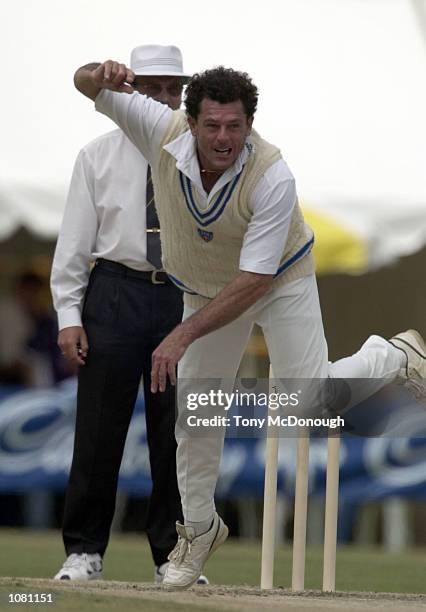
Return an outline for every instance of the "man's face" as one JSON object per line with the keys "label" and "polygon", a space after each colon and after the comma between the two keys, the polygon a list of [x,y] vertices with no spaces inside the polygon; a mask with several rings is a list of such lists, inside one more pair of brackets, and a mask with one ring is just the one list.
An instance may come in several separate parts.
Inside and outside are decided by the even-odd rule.
{"label": "man's face", "polygon": [[182,79],[178,77],[168,76],[136,76],[132,85],[136,91],[149,97],[159,102],[167,105],[173,110],[178,110],[181,104],[183,85]]}
{"label": "man's face", "polygon": [[224,104],[206,98],[201,101],[199,116],[195,119],[189,116],[188,121],[192,134],[197,138],[197,147],[200,164],[202,169],[211,170],[222,172],[231,167],[238,157],[251,130],[253,119],[247,117],[241,100]]}

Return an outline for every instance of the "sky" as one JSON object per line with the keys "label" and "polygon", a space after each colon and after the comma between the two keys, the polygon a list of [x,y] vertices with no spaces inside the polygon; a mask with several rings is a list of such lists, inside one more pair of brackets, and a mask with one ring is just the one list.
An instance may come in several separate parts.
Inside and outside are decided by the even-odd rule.
{"label": "sky", "polygon": [[75,158],[83,144],[115,126],[93,110],[93,104],[75,91],[71,78],[78,65],[113,58],[127,63],[131,48],[142,43],[177,44],[183,52],[185,68],[189,73],[221,64],[249,72],[260,90],[259,108],[254,126],[267,139],[280,147],[297,180],[299,190],[306,199],[322,201],[346,194],[355,201],[366,197],[386,207],[388,197],[426,203],[424,160],[426,156],[426,78],[426,45],[410,0],[265,0],[262,4],[244,0],[216,0],[210,4],[192,0],[152,2],[125,0],[113,4],[110,0],[2,0],[0,18],[3,25],[0,47],[5,63],[3,67],[0,190],[41,188],[54,192],[61,209]]}

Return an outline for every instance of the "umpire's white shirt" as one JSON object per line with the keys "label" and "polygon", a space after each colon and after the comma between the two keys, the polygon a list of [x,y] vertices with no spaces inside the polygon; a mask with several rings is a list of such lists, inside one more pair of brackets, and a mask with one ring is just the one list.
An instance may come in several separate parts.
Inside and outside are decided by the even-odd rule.
{"label": "umpire's white shirt", "polygon": [[98,138],[86,145],[80,152],[76,160],[53,262],[51,278],[51,287],[54,306],[58,315],[59,329],[81,325],[81,310],[90,272],[90,264],[99,257],[118,262],[137,270],[152,270],[153,266],[146,259],[146,216],[145,211],[147,162],[122,131],[117,129]]}

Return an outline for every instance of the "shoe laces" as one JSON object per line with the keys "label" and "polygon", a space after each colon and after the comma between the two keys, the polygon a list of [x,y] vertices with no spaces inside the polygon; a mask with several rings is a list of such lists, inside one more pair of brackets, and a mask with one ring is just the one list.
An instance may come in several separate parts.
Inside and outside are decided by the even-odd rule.
{"label": "shoe laces", "polygon": [[168,557],[170,561],[171,561],[177,565],[181,565],[184,561],[188,561],[191,555],[192,542],[189,540],[179,535],[178,541],[175,547]]}

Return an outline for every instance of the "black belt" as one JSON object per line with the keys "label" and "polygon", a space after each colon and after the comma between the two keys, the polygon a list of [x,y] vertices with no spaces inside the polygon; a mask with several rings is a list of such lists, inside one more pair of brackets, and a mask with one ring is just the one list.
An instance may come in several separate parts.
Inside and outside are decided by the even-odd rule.
{"label": "black belt", "polygon": [[95,265],[99,268],[122,276],[134,278],[151,282],[153,284],[163,284],[172,282],[164,270],[142,271],[132,269],[120,263],[104,259],[96,259]]}

